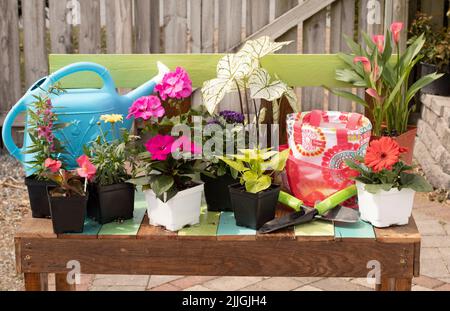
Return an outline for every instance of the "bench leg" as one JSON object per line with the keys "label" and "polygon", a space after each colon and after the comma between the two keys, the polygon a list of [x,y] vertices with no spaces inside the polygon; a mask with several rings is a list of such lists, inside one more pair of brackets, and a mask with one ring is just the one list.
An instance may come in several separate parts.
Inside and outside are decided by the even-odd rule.
{"label": "bench leg", "polygon": [[56,291],[76,291],[76,285],[74,284],[69,284],[67,281],[67,274],[65,273],[56,273],[55,276],[55,283]]}
{"label": "bench leg", "polygon": [[377,285],[376,288],[377,291],[411,291],[412,283],[412,278],[388,278],[382,277],[381,280],[381,284]]}
{"label": "bench leg", "polygon": [[24,277],[25,289],[27,291],[48,291],[48,274],[46,273],[24,273]]}

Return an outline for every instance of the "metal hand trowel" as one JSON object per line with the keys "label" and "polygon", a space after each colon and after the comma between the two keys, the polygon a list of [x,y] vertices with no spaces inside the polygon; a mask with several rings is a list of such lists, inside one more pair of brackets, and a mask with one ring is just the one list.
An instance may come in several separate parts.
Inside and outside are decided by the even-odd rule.
{"label": "metal hand trowel", "polygon": [[360,216],[359,211],[338,205],[356,195],[357,191],[356,186],[352,185],[336,193],[324,200],[316,204],[313,208],[304,206],[302,201],[284,192],[281,192],[279,198],[279,202],[284,204],[294,209],[296,212],[287,215],[268,222],[261,227],[258,232],[261,233],[270,233],[284,228],[301,224],[307,223],[316,219],[321,219],[331,221],[350,223],[354,223],[358,221]]}

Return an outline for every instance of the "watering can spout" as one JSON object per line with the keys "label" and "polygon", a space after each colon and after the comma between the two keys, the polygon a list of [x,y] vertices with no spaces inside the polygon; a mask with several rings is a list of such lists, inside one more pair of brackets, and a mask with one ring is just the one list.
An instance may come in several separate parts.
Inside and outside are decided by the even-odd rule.
{"label": "watering can spout", "polygon": [[169,72],[170,71],[168,67],[162,63],[161,62],[157,62],[158,72],[157,76],[156,76],[152,79],[134,90],[125,95],[129,100],[133,102],[137,100],[137,99],[141,97],[150,95],[153,91],[154,87],[161,82],[165,74]]}

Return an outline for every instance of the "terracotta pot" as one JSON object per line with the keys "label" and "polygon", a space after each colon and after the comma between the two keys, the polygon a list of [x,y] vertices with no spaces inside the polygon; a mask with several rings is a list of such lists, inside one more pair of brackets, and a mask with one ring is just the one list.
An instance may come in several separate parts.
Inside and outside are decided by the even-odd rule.
{"label": "terracotta pot", "polygon": [[[402,154],[401,159],[404,162],[409,165],[411,165],[413,161],[413,154],[415,142],[415,140],[417,133],[417,127],[415,126],[408,126],[408,131],[404,133],[399,136],[393,138],[400,146],[408,149],[407,153]],[[376,140],[380,138],[379,136],[372,136],[370,141]]]}

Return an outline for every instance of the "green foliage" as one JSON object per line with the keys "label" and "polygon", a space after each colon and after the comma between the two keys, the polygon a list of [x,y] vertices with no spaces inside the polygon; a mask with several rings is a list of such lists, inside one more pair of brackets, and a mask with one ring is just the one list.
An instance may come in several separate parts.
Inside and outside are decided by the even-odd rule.
{"label": "green foliage", "polygon": [[413,21],[409,30],[409,38],[408,45],[412,44],[422,33],[425,39],[425,43],[420,53],[423,57],[422,62],[438,66],[437,67],[439,72],[445,72],[449,70],[450,60],[450,27],[444,27],[437,31],[432,28],[432,17],[422,13],[418,13],[415,20]]}
{"label": "green foliage", "polygon": [[365,186],[365,190],[374,194],[382,190],[384,191],[388,191],[395,188],[401,190],[405,188],[409,188],[417,192],[429,192],[434,191],[432,187],[423,177],[409,172],[414,168],[407,165],[400,161],[395,164],[391,170],[384,169],[379,172],[375,172],[363,164],[365,159],[357,156],[356,160],[346,160],[346,164],[352,169],[357,171],[360,175],[354,179],[366,185]]}
{"label": "green foliage", "polygon": [[[385,43],[381,54],[378,48],[367,34],[362,34],[367,48],[346,37],[347,44],[352,51],[349,55],[341,53],[337,55],[347,64],[348,68],[336,70],[336,79],[353,85],[357,87],[363,87],[377,94],[371,97],[368,102],[348,92],[335,90],[330,90],[334,94],[356,102],[372,109],[372,114],[374,118],[374,135],[383,136],[383,124],[386,124],[389,133],[395,133],[399,135],[407,131],[409,116],[415,106],[411,105],[411,101],[419,90],[442,76],[434,73],[421,78],[408,88],[409,79],[412,69],[424,57],[420,53],[425,43],[424,34],[417,36],[410,44],[404,53],[400,55],[399,43],[393,43],[391,31],[387,31],[385,38]],[[362,63],[353,61],[356,56],[366,57],[370,61],[371,72],[366,72]]]}
{"label": "green foliage", "polygon": [[[132,178],[137,166],[136,159],[138,152],[134,144],[138,137],[132,135],[125,129],[120,129],[120,135],[114,134],[118,132],[117,123],[110,123],[112,131],[103,133],[100,126],[101,135],[98,136],[96,140],[90,143],[88,147],[84,145],[84,152],[90,159],[92,163],[97,169],[95,180],[95,182],[102,186],[123,183]],[[113,139],[109,141],[105,138],[109,135],[113,135]]]}
{"label": "green foliage", "polygon": [[226,163],[229,167],[237,172],[240,177],[240,181],[242,185],[245,185],[246,191],[252,193],[258,193],[269,188],[272,182],[271,175],[275,172],[283,171],[287,160],[288,159],[290,150],[288,149],[281,152],[273,151],[269,149],[248,149],[244,150],[240,150],[240,154],[224,157],[220,157],[221,160]]}

